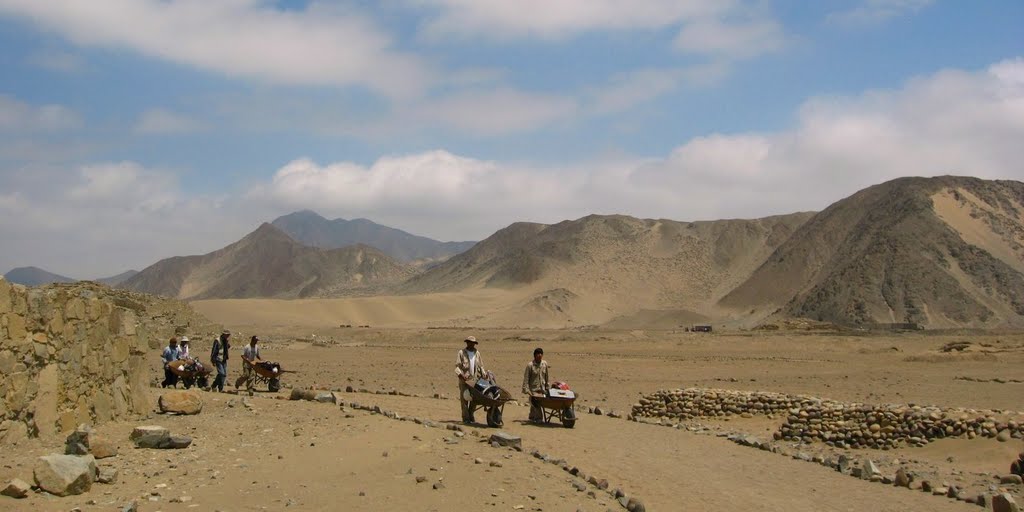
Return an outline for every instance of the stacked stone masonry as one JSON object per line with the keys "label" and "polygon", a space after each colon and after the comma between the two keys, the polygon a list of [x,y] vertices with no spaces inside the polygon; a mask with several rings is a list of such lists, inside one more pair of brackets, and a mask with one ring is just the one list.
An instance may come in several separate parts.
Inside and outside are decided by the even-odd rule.
{"label": "stacked stone masonry", "polygon": [[92,282],[29,288],[10,283],[0,278],[0,444],[17,442],[30,437],[46,436],[70,431],[82,423],[96,424],[115,419],[132,418],[151,409],[145,392],[149,370],[144,358],[154,356],[152,350],[174,333],[177,311],[189,307],[177,302],[113,289]]}
{"label": "stacked stone masonry", "polygon": [[1024,415],[999,411],[981,411],[905,405],[876,405],[840,402],[802,395],[699,388],[661,390],[643,397],[631,410],[634,417],[662,418],[668,421],[680,422],[702,418],[765,415],[771,415],[786,419],[774,436],[776,440],[811,442],[817,441],[841,448],[871,448],[884,450],[905,446],[922,446],[935,440],[949,437],[972,438],[979,437],[998,438],[1004,440],[1024,438]]}

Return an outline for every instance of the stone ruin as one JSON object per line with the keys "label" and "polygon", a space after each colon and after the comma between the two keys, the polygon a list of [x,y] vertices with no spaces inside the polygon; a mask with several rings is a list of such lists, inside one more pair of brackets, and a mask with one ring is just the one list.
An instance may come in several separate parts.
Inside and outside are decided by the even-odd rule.
{"label": "stone ruin", "polygon": [[48,436],[71,431],[81,423],[95,424],[117,419],[135,417],[152,409],[146,391],[150,369],[145,359],[158,357],[156,351],[175,331],[176,325],[205,321],[183,303],[116,289],[89,282],[29,288],[0,279],[0,443],[15,443],[30,437]]}
{"label": "stone ruin", "polygon": [[702,418],[763,415],[784,418],[784,422],[774,434],[776,440],[810,442],[819,441],[838,448],[871,448],[884,450],[904,446],[922,446],[935,440],[950,437],[968,438],[987,437],[1005,441],[1024,437],[1024,415],[1001,412],[948,409],[910,405],[875,405],[840,402],[802,395],[699,388],[661,390],[643,397],[632,409],[632,417],[662,418],[669,421],[680,422]]}

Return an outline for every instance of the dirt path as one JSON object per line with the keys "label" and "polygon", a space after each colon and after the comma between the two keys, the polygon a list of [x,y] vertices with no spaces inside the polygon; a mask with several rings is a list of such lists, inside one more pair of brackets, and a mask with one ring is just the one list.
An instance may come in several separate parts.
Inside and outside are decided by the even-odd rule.
{"label": "dirt path", "polygon": [[[574,429],[539,427],[522,423],[526,416],[526,408],[510,406],[507,410],[504,430],[523,436],[526,451],[535,449],[568,462],[643,499],[649,510],[694,510],[835,511],[870,510],[889,511],[926,510],[970,510],[968,505],[914,491],[862,481],[830,471],[818,465],[794,460],[774,454],[738,446],[724,439],[622,420],[590,415],[581,418]],[[346,394],[350,401],[376,404],[403,414],[449,422],[458,417],[456,400],[438,400],[378,395]]]}

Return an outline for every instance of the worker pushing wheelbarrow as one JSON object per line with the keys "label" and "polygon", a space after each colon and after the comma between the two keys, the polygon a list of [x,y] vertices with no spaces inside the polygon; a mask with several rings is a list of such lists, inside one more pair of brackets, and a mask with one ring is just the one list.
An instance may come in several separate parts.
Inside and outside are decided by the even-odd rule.
{"label": "worker pushing wheelbarrow", "polygon": [[566,428],[574,428],[576,417],[574,407],[575,393],[569,389],[568,385],[562,382],[555,382],[549,386],[549,365],[543,358],[543,348],[536,348],[533,354],[534,358],[526,367],[523,382],[523,393],[530,396],[530,413],[529,420],[534,423],[550,423],[556,416]]}
{"label": "worker pushing wheelbarrow", "polygon": [[269,392],[276,392],[280,390],[280,376],[286,372],[279,363],[265,361],[261,359],[258,345],[259,339],[256,335],[251,337],[249,345],[244,347],[242,356],[243,374],[235,382],[235,387],[240,388],[244,383],[251,397],[257,385],[266,384]]}
{"label": "worker pushing wheelbarrow", "polygon": [[503,423],[502,417],[505,403],[512,400],[511,394],[497,385],[494,374],[488,371],[484,367],[482,359],[477,349],[478,341],[474,336],[469,336],[465,339],[466,347],[458,352],[455,374],[459,379],[459,396],[462,412],[462,419],[464,423],[471,424],[475,422],[474,418],[476,410],[485,409],[487,425],[491,427],[501,427]]}

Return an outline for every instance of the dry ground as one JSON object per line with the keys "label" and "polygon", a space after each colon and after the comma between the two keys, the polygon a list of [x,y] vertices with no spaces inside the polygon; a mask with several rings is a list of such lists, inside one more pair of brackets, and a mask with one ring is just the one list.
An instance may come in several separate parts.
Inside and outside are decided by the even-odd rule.
{"label": "dry ground", "polygon": [[[342,392],[342,398],[446,424],[459,420],[453,369],[455,354],[466,334],[477,336],[485,363],[517,395],[522,371],[535,345],[544,348],[555,379],[568,381],[581,396],[581,404],[626,412],[639,395],[663,388],[694,386],[801,393],[848,401],[915,403],[957,407],[1023,410],[1024,370],[1024,335],[1012,333],[866,336],[737,332],[706,335],[669,331],[316,328],[308,325],[259,324],[251,320],[227,325],[245,337],[257,332],[264,340],[263,356],[299,373],[286,374],[285,385],[337,389],[397,390],[424,395],[445,394],[448,400]],[[97,485],[90,494],[64,499],[34,495],[28,502],[0,499],[0,510],[109,510],[133,497],[159,491],[160,502],[140,501],[141,510],[451,510],[482,507],[487,510],[622,510],[606,494],[593,498],[572,488],[569,474],[524,454],[490,448],[471,433],[455,444],[447,444],[453,433],[356,411],[349,417],[333,405],[275,400],[265,391],[251,400],[253,410],[242,406],[239,396],[207,394],[207,407],[198,417],[154,417],[145,421],[104,425],[99,430],[121,441],[122,454],[112,463],[121,468],[122,481],[114,486]],[[526,452],[536,449],[568,462],[644,500],[648,510],[972,510],[968,505],[922,493],[856,480],[818,465],[738,446],[720,437],[584,414],[574,430],[524,425],[528,409],[511,405],[505,413],[506,430],[523,436]],[[968,487],[1006,470],[1013,455],[1024,450],[1022,441],[946,440],[924,448],[882,453],[849,452],[881,460],[884,469],[896,459]],[[129,449],[127,433],[139,423],[157,423],[197,438],[189,450],[164,452]],[[0,476],[30,478],[32,457],[59,449],[59,440],[44,440],[10,450]],[[762,419],[704,422],[709,428],[752,432],[766,438],[778,423]],[[969,340],[974,345],[964,354],[943,354],[937,350],[948,341]],[[210,350],[206,334],[192,348],[198,354]],[[193,498],[187,503],[168,503],[183,494]],[[237,354],[231,365],[232,380],[238,373]],[[431,484],[443,478],[445,489],[433,490]],[[427,476],[427,483],[415,484],[415,476]]]}

